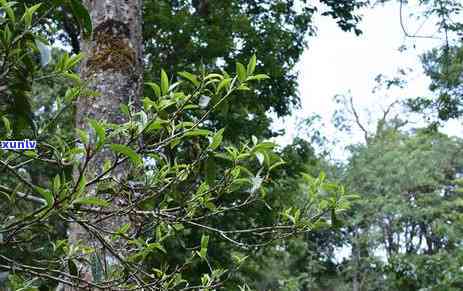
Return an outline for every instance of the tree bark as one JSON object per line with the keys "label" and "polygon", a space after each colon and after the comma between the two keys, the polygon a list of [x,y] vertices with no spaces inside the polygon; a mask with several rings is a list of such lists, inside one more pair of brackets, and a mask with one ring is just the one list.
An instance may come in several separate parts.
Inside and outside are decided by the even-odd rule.
{"label": "tree bark", "polygon": [[[82,41],[81,47],[85,55],[80,71],[82,79],[87,82],[90,89],[100,93],[96,96],[80,96],[77,101],[76,108],[76,127],[83,130],[89,130],[88,122],[89,118],[110,123],[120,124],[128,121],[120,112],[121,105],[131,102],[137,103],[142,92],[143,76],[142,53],[142,0],[83,0],[90,13],[93,26],[93,32],[90,39]],[[97,238],[80,225],[73,222],[69,227],[68,232],[69,243],[75,245],[81,243],[93,247],[96,251],[93,258],[88,258],[79,265],[79,276],[89,282],[98,281],[102,278],[96,278],[90,262],[96,258],[100,266],[106,267],[112,264],[118,264],[119,255],[123,258],[123,249],[116,249],[118,256],[108,252],[107,248],[101,244],[101,238]],[[112,152],[105,149],[94,156],[88,165],[89,180],[102,172],[104,160],[113,160]],[[102,225],[106,230],[114,231],[129,220],[123,216],[117,216],[105,221]],[[113,173],[119,180],[128,172],[123,166],[116,169]],[[92,186],[86,190],[86,195],[96,195],[96,186]],[[116,197],[111,200],[113,209],[123,202]],[[66,290],[82,290],[85,285],[78,288],[70,288]],[[98,215],[89,217],[89,219],[98,219]],[[76,180],[79,174],[76,169]],[[123,142],[123,140],[109,142]],[[110,197],[105,195],[106,200]]]}

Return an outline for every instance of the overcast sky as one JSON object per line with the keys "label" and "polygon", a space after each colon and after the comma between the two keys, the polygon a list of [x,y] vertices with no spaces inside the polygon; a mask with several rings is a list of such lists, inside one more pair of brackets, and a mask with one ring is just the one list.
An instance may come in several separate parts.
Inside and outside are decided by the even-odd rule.
{"label": "overcast sky", "polygon": [[[337,94],[344,94],[349,92],[358,108],[375,112],[380,112],[381,108],[397,99],[420,96],[427,94],[429,81],[423,73],[419,58],[422,53],[440,44],[442,40],[426,38],[406,38],[400,24],[399,3],[390,3],[384,6],[377,6],[373,9],[362,10],[363,18],[360,28],[365,32],[359,37],[352,33],[344,32],[338,28],[333,20],[327,17],[316,17],[315,22],[318,26],[317,36],[310,38],[309,44],[297,68],[299,72],[299,90],[301,98],[302,109],[293,113],[292,117],[275,123],[276,128],[286,128],[287,134],[278,140],[279,143],[286,143],[296,136],[295,125],[297,119],[304,118],[315,113],[321,115],[326,126],[324,130],[328,136],[334,136],[334,129],[331,123],[331,117],[335,107],[333,96]],[[372,94],[372,89],[376,86],[375,78],[379,73],[392,77],[397,76],[398,69],[413,68],[414,71],[407,76],[408,84],[407,89]],[[404,24],[409,33],[414,33],[418,30],[418,34],[426,35],[435,33],[435,28],[433,19],[419,20],[408,17],[409,12],[415,11],[416,7],[410,6],[403,10]],[[449,128],[450,134],[461,134],[461,127],[454,123]],[[346,144],[361,141],[361,135],[358,131]],[[368,123],[368,115],[362,111],[363,122]],[[400,52],[399,47],[405,45],[408,49],[404,52]]]}

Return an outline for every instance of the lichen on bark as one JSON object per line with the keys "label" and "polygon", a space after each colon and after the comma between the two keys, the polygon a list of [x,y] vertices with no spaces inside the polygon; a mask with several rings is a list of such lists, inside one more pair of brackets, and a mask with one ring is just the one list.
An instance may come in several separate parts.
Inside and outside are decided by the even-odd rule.
{"label": "lichen on bark", "polygon": [[92,46],[89,52],[89,57],[87,61],[87,73],[88,73],[100,70],[108,70],[123,71],[126,73],[130,73],[135,70],[136,62],[136,52],[130,40],[130,29],[126,24],[119,21],[110,19],[98,25],[94,30],[92,41]]}

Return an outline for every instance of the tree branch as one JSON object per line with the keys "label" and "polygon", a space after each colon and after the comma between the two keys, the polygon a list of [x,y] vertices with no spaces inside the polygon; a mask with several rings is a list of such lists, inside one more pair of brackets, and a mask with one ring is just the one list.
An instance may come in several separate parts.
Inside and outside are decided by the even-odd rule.
{"label": "tree branch", "polygon": [[353,102],[353,98],[351,96],[349,100],[350,104],[351,110],[355,118],[355,120],[356,124],[357,124],[364,134],[365,142],[368,143],[369,139],[369,135],[367,130],[363,125],[360,120],[360,118],[354,106]]}

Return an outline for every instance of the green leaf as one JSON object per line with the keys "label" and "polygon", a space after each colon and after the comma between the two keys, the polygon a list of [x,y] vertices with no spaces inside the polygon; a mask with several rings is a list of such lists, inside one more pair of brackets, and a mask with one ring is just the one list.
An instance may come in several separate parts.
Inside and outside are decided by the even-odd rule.
{"label": "green leaf", "polygon": [[239,62],[237,62],[236,65],[236,70],[238,77],[239,81],[244,82],[246,80],[247,76],[246,70],[244,66],[244,65]]}
{"label": "green leaf", "polygon": [[177,103],[175,102],[177,101],[170,99],[164,99],[160,100],[158,107],[158,111],[164,110],[165,109]]}
{"label": "green leaf", "polygon": [[166,249],[162,246],[163,245],[157,242],[155,243],[153,243],[149,245],[149,248],[152,249],[157,249],[163,252],[163,253],[167,253]]}
{"label": "green leaf", "polygon": [[34,158],[38,157],[38,153],[36,151],[30,150],[31,151],[25,151],[24,154],[26,157]]}
{"label": "green leaf", "polygon": [[188,72],[181,72],[177,74],[184,78],[188,80],[194,85],[197,87],[201,84],[200,83],[198,80],[197,76]]}
{"label": "green leaf", "polygon": [[169,122],[165,120],[160,119],[158,118],[150,123],[146,129],[147,134],[148,133],[152,133],[164,127],[164,125],[168,124]]}
{"label": "green leaf", "polygon": [[272,150],[275,146],[276,145],[272,142],[263,142],[259,144],[257,144],[254,148],[254,150],[257,151],[262,150],[260,151]]}
{"label": "green leaf", "polygon": [[178,231],[182,231],[185,227],[184,228],[183,224],[179,223],[176,223],[172,225],[175,230]]}
{"label": "green leaf", "polygon": [[156,83],[152,82],[147,82],[146,84],[151,87],[151,88],[154,92],[156,97],[159,98],[161,97],[161,90],[160,86]]}
{"label": "green leaf", "polygon": [[213,79],[217,79],[221,80],[225,77],[220,74],[212,73],[210,74],[208,74],[205,78],[204,76],[204,80]]}
{"label": "green leaf", "polygon": [[202,259],[205,259],[207,255],[208,246],[209,240],[209,236],[203,234],[201,240],[201,248],[199,254]]}
{"label": "green leaf", "polygon": [[258,75],[251,76],[247,78],[247,81],[256,80],[260,81],[261,80],[270,79],[270,77],[268,75],[264,74],[256,74]]}
{"label": "green leaf", "polygon": [[130,227],[130,223],[126,223],[115,232],[122,234],[126,234],[126,233]]}
{"label": "green leaf", "polygon": [[126,116],[130,116],[130,109],[128,105],[124,103],[120,105],[120,109],[122,113]]}
{"label": "green leaf", "polygon": [[82,197],[75,200],[74,199],[74,203],[84,205],[96,206],[105,207],[111,205],[109,202],[103,199],[97,197],[91,196],[87,196],[89,197]]}
{"label": "green leaf", "polygon": [[270,171],[276,168],[285,164],[287,163],[283,161],[280,161],[275,163],[269,167],[269,171]]}
{"label": "green leaf", "polygon": [[88,144],[89,142],[89,136],[88,132],[78,128],[76,128],[78,134],[81,142],[84,144]]}
{"label": "green leaf", "polygon": [[52,207],[54,204],[54,197],[52,193],[52,192],[47,189],[44,189],[40,187],[36,186],[35,189],[45,200],[47,204],[48,207]]}
{"label": "green leaf", "polygon": [[127,157],[132,161],[135,166],[138,166],[142,164],[143,162],[141,157],[131,148],[125,145],[119,144],[111,144],[110,147],[113,151],[119,154],[121,154]]}
{"label": "green leaf", "polygon": [[254,73],[257,61],[255,53],[251,58],[247,66],[247,75],[250,76]]}
{"label": "green leaf", "polygon": [[7,44],[11,42],[12,34],[10,29],[8,25],[9,24],[6,24],[3,32],[3,38],[4,38],[3,40],[5,44]]}
{"label": "green leaf", "polygon": [[242,84],[236,89],[243,91],[250,91],[251,89],[247,86],[243,84]]}
{"label": "green leaf", "polygon": [[162,95],[167,95],[168,93],[169,86],[169,82],[168,77],[165,71],[163,70],[161,70],[161,89]]}
{"label": "green leaf", "polygon": [[211,144],[210,143],[209,148],[213,150],[217,149],[220,145],[223,139],[223,136],[224,128],[222,128],[214,134]]}
{"label": "green leaf", "polygon": [[2,120],[5,128],[6,133],[6,137],[10,137],[11,136],[13,132],[11,127],[11,123],[10,123],[9,119],[4,116],[2,116]]}
{"label": "green leaf", "polygon": [[71,10],[75,20],[78,22],[80,27],[81,27],[83,34],[85,38],[89,38],[91,36],[92,30],[92,21],[89,13],[85,6],[84,6],[80,0],[70,0],[69,2]]}
{"label": "green leaf", "polygon": [[39,3],[29,8],[27,8],[24,14],[21,19],[22,22],[23,20],[26,26],[26,27],[30,27],[32,23],[32,19],[33,15],[41,5],[43,3]]}
{"label": "green leaf", "polygon": [[113,234],[112,239],[112,240],[116,240],[121,236],[126,236],[127,232],[129,229],[131,225],[130,223],[126,223],[123,225]]}
{"label": "green leaf", "polygon": [[207,136],[211,134],[211,131],[204,129],[193,129],[195,130],[190,130],[185,133],[184,136]]}
{"label": "green leaf", "polygon": [[60,190],[61,186],[61,180],[59,175],[57,175],[54,177],[53,184],[53,192],[56,194],[58,194]]}
{"label": "green leaf", "polygon": [[68,70],[70,70],[74,68],[83,58],[83,53],[79,53],[79,54],[74,55],[66,60],[65,67]]}
{"label": "green leaf", "polygon": [[96,134],[97,139],[96,144],[96,150],[98,151],[104,144],[106,139],[105,132],[105,128],[97,121],[93,119],[92,118],[89,122]]}
{"label": "green leaf", "polygon": [[77,74],[75,73],[65,72],[61,74],[63,75],[63,76],[77,83],[80,83],[81,81],[80,76]]}
{"label": "green leaf", "polygon": [[82,175],[81,178],[78,183],[76,191],[77,194],[76,195],[77,197],[81,195],[85,189],[86,185],[86,179],[85,175]]}
{"label": "green leaf", "polygon": [[1,8],[5,11],[7,15],[13,23],[16,22],[16,18],[13,10],[12,7],[13,6],[17,3],[13,2],[8,2],[5,0],[0,0],[0,4]]}
{"label": "green leaf", "polygon": [[231,82],[232,79],[230,78],[226,78],[222,80],[221,81],[217,87],[216,91],[216,95],[217,94],[224,88],[228,87]]}

